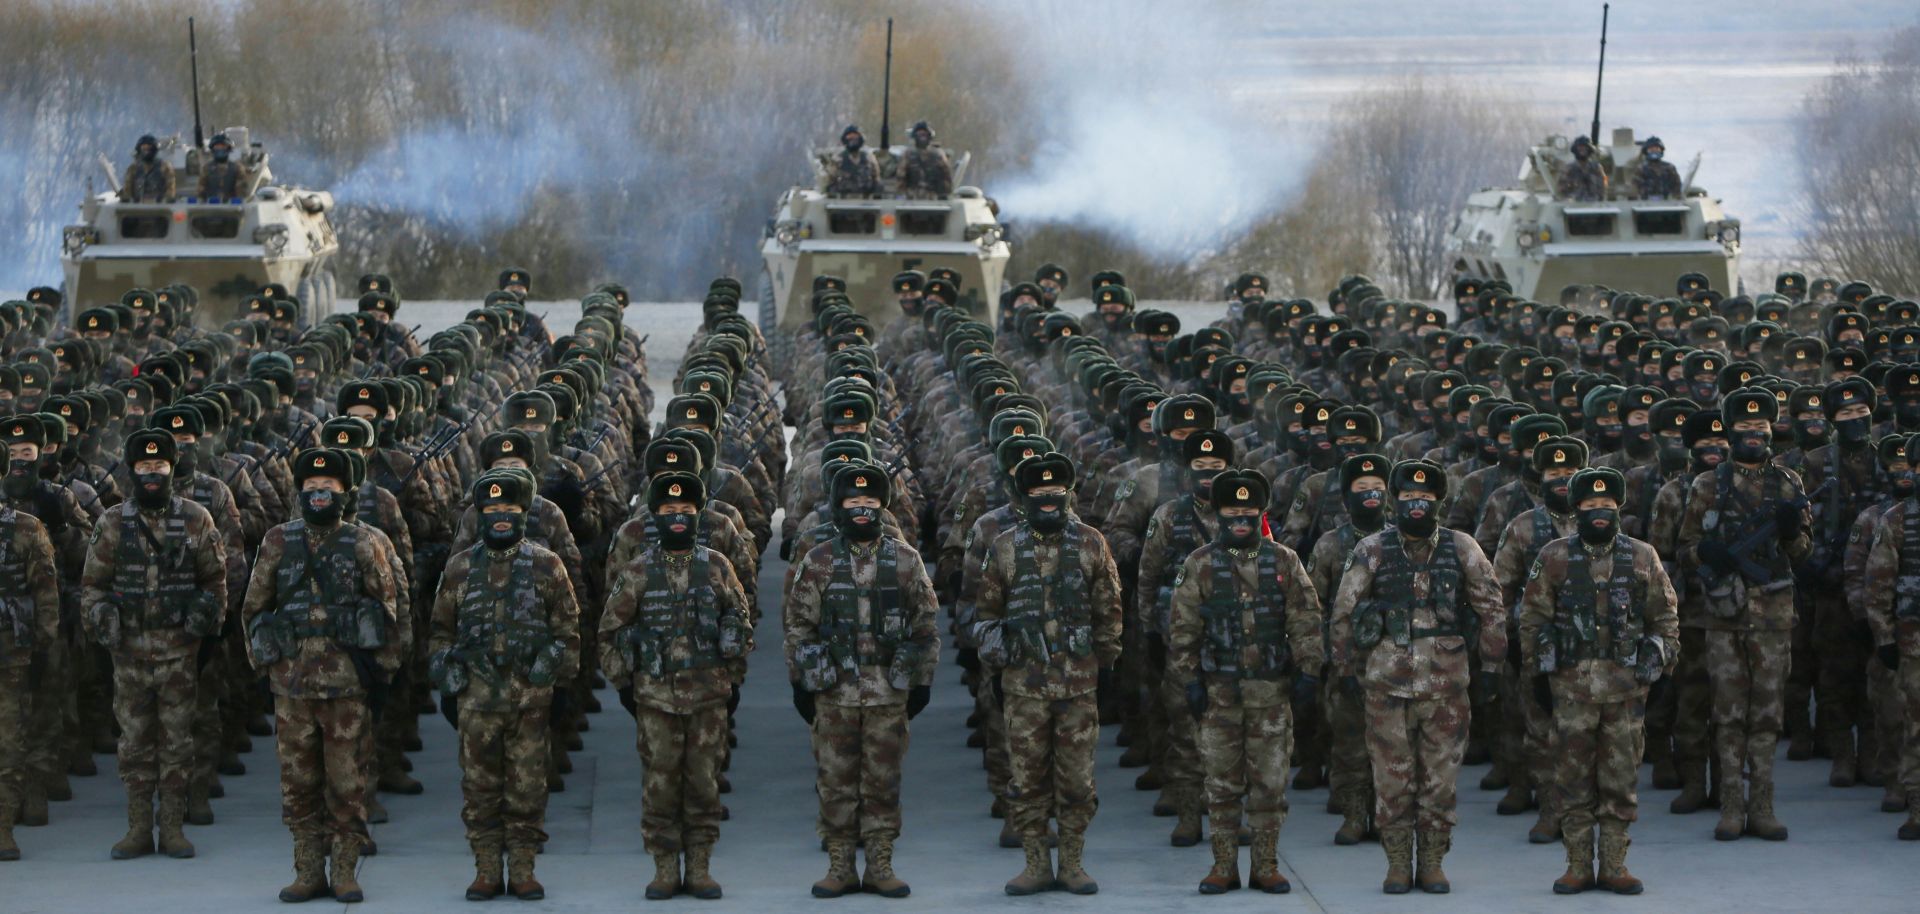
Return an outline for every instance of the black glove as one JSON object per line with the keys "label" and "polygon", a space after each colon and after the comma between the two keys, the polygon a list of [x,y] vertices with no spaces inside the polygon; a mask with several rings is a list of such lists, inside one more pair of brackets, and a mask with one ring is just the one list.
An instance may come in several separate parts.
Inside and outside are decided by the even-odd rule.
{"label": "black glove", "polygon": [[1894,644],[1888,644],[1877,647],[1877,656],[1881,663],[1890,671],[1898,671],[1901,659],[1898,646]]}
{"label": "black glove", "polygon": [[203,671],[210,662],[217,656],[218,638],[209,637],[200,639],[196,654],[196,671]]}
{"label": "black glove", "polygon": [[1342,676],[1338,681],[1338,685],[1341,691],[1346,695],[1356,697],[1360,695],[1362,691],[1358,676]]}
{"label": "black glove", "polygon": [[43,681],[45,668],[48,662],[47,656],[44,651],[35,651],[30,654],[27,675],[27,685],[29,693],[38,692]]}
{"label": "black glove", "polygon": [[977,677],[981,674],[982,666],[980,662],[977,648],[962,648],[957,651],[956,661],[958,665],[965,671]]}
{"label": "black glove", "polygon": [[1729,574],[1737,568],[1737,562],[1724,542],[1716,539],[1708,539],[1700,542],[1697,547],[1697,552],[1702,562],[1715,572],[1722,575]]}
{"label": "black glove", "polygon": [[1524,660],[1519,637],[1510,628],[1507,643],[1506,660],[1512,668],[1518,670],[1523,664]]}
{"label": "black glove", "polygon": [[990,685],[994,702],[997,709],[1004,713],[1006,705],[1006,697],[1001,678],[997,675],[989,677]]}
{"label": "black glove", "polygon": [[927,685],[916,685],[910,689],[906,705],[907,715],[910,720],[918,716],[928,705],[931,699],[931,687]]}
{"label": "black glove", "polygon": [[814,694],[796,682],[791,684],[793,706],[805,722],[811,727],[815,719],[816,705]]}
{"label": "black glove", "polygon": [[1554,702],[1548,677],[1543,674],[1532,677],[1532,690],[1535,703],[1550,716],[1554,707]]}
{"label": "black glove", "polygon": [[1104,668],[1097,669],[1096,694],[1100,696],[1110,696],[1114,694],[1115,686],[1112,668]]}
{"label": "black glove", "polygon": [[571,690],[565,684],[553,688],[552,698],[550,706],[550,721],[565,721],[570,719],[573,703]]}
{"label": "black glove", "polygon": [[626,711],[637,720],[637,702],[634,695],[634,690],[631,684],[621,685],[617,690],[618,701]]}
{"label": "black glove", "polygon": [[1203,716],[1209,705],[1209,700],[1204,684],[1198,681],[1188,683],[1185,689],[1186,702],[1190,714],[1196,721]]}
{"label": "black glove", "polygon": [[1872,644],[1873,638],[1871,627],[1866,619],[1860,618],[1852,621],[1849,626],[1848,635],[1857,641]]}
{"label": "black glove", "polygon": [[1306,717],[1309,710],[1317,706],[1321,682],[1318,677],[1310,675],[1301,675],[1294,680],[1292,691],[1292,701],[1300,717]]}
{"label": "black glove", "polygon": [[1147,633],[1146,638],[1147,654],[1151,668],[1155,670],[1164,670],[1167,662],[1167,647],[1164,639],[1159,633]]}
{"label": "black glove", "polygon": [[453,729],[458,730],[458,696],[442,693],[439,706],[442,715]]}
{"label": "black glove", "polygon": [[727,709],[730,716],[736,713],[741,701],[741,692],[738,684],[731,684],[727,704]]}
{"label": "black glove", "polygon": [[793,541],[789,538],[783,537],[779,549],[779,556],[782,561],[789,562],[791,561],[793,549]]}
{"label": "black glove", "polygon": [[1497,703],[1499,696],[1499,681],[1495,675],[1477,671],[1470,675],[1470,699],[1472,704],[1482,707],[1487,707]]}
{"label": "black glove", "polygon": [[1798,536],[1804,528],[1806,518],[1804,508],[1792,502],[1781,502],[1776,509],[1776,529],[1782,537],[1790,538]]}
{"label": "black glove", "polygon": [[1646,698],[1646,708],[1656,707],[1662,700],[1668,689],[1669,677],[1664,675],[1650,684]]}

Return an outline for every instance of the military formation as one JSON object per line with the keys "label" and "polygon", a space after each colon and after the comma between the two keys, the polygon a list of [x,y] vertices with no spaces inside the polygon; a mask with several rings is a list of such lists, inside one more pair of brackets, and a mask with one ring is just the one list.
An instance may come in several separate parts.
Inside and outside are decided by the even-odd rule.
{"label": "military formation", "polygon": [[[1678,816],[1715,810],[1714,840],[1789,838],[1775,803],[1775,758],[1827,760],[1832,787],[1879,786],[1900,840],[1920,837],[1920,304],[1849,283],[1782,272],[1767,295],[1730,297],[1690,273],[1666,296],[1571,285],[1552,306],[1463,279],[1446,308],[1390,298],[1365,275],[1346,276],[1321,302],[1281,298],[1257,271],[1227,283],[1225,316],[1202,328],[1145,308],[1117,271],[1093,274],[1084,315],[1062,308],[1072,277],[1051,263],[1002,291],[992,317],[966,311],[952,270],[899,272],[890,302],[854,302],[842,276],[812,276],[809,320],[773,341],[740,311],[741,283],[717,278],[659,404],[625,287],[608,282],[581,298],[572,331],[558,336],[526,308],[534,274],[509,266],[462,321],[419,339],[392,277],[362,275],[355,309],[306,325],[298,298],[269,284],[232,315],[204,314],[195,288],[129,289],[117,303],[70,302],[46,286],[0,308],[0,860],[20,859],[16,828],[44,825],[102,753],[116,755],[129,826],[109,857],[195,856],[186,826],[205,826],[254,740],[274,739],[294,874],[279,899],[358,901],[386,795],[423,792],[410,761],[436,711],[457,738],[462,822],[475,867],[464,897],[540,899],[546,810],[606,693],[635,719],[648,899],[723,897],[715,868],[741,698],[766,606],[792,704],[810,732],[824,869],[813,896],[912,894],[894,861],[909,733],[953,657],[1001,846],[1022,851],[1007,894],[1099,892],[1088,850],[1104,725],[1176,847],[1208,847],[1197,891],[1288,893],[1277,850],[1293,792],[1326,788],[1336,846],[1380,845],[1386,894],[1446,893],[1462,765],[1491,764],[1477,786],[1568,858],[1553,893],[1644,891],[1626,865],[1643,764]],[[880,163],[850,126],[829,178],[831,194],[948,195],[953,168],[923,122],[902,161]],[[159,201],[177,192],[146,138],[124,186]],[[1562,194],[1606,194],[1606,176],[1577,142]],[[1634,194],[1681,192],[1650,139]],[[788,564],[778,594],[759,592],[768,552]]]}

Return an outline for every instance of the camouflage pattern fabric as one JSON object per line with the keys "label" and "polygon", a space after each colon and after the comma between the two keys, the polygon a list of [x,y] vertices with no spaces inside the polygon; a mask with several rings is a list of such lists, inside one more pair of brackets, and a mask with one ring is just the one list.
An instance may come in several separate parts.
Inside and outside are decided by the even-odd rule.
{"label": "camouflage pattern fabric", "polygon": [[370,788],[363,756],[370,744],[371,715],[360,697],[304,699],[277,694],[275,701],[275,734],[281,766],[282,821],[297,836],[313,836],[334,842],[354,842],[364,845],[368,835],[366,801]]}
{"label": "camouflage pattern fabric", "polygon": [[[1723,797],[1743,795],[1737,785],[1743,774],[1755,785],[1771,785],[1775,751],[1783,723],[1785,678],[1789,661],[1790,634],[1786,631],[1743,632],[1710,630],[1706,632],[1706,664],[1711,683],[1714,758],[1718,761]],[[1729,794],[1728,783],[1736,785]]]}
{"label": "camouflage pattern fabric", "polygon": [[691,847],[716,843],[722,814],[717,780],[721,751],[727,739],[725,703],[708,703],[688,713],[671,713],[642,702],[637,713],[638,747],[643,767],[641,814],[641,829],[644,846],[649,854],[673,853]]}
{"label": "camouflage pattern fabric", "polygon": [[1457,823],[1456,784],[1465,749],[1470,706],[1464,691],[1430,699],[1407,699],[1370,686],[1365,693],[1367,745],[1372,764],[1377,828],[1413,828],[1423,831],[1448,831]]}
{"label": "camouflage pattern fabric", "polygon": [[1601,821],[1631,822],[1637,820],[1637,780],[1645,743],[1644,720],[1646,708],[1644,696],[1621,701],[1589,702],[1565,695],[1557,687],[1552,718],[1559,750],[1555,762],[1554,790],[1563,833],[1579,833]]}
{"label": "camouflage pattern fabric", "polygon": [[901,767],[908,744],[908,725],[904,703],[880,705],[845,705],[833,702],[818,703],[811,733],[813,750],[818,768],[816,787],[820,805],[819,829],[821,837],[831,842],[898,838],[902,820],[900,799]]}
{"label": "camouflage pattern fabric", "polygon": [[[1015,691],[1010,682],[1004,685],[1010,774],[1007,790],[1008,817],[1014,830],[1025,838],[1040,838],[1046,834],[1050,810],[1064,834],[1085,833],[1098,807],[1094,776],[1094,755],[1099,733],[1097,701],[1091,690],[1063,699],[1035,698]],[[1005,678],[1014,679],[1018,673],[1009,669]]]}
{"label": "camouflage pattern fabric", "polygon": [[472,847],[537,847],[548,839],[542,825],[547,805],[548,709],[543,705],[510,711],[460,710],[458,735],[462,799],[461,819]]}

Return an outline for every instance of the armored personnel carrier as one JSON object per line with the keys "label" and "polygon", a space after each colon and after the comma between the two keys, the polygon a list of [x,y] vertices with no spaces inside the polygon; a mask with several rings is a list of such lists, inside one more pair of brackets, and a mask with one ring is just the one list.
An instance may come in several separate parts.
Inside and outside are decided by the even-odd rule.
{"label": "armored personnel carrier", "polygon": [[252,178],[244,193],[233,197],[204,199],[193,196],[209,153],[175,136],[161,141],[159,153],[175,170],[177,197],[168,203],[133,203],[121,201],[114,165],[102,155],[108,190],[95,192],[91,180],[81,208],[81,222],[65,227],[62,250],[66,306],[74,311],[117,300],[130,287],[157,288],[178,282],[194,286],[201,297],[195,321],[212,329],[237,316],[243,299],[270,283],[280,283],[299,297],[308,325],[331,313],[338,292],[330,264],[340,247],[327,215],[335,205],[330,193],[276,183],[266,148],[250,139],[247,127],[229,127],[224,132]]}
{"label": "armored personnel carrier", "polygon": [[1671,294],[1677,276],[1690,272],[1705,274],[1713,288],[1732,295],[1738,276],[1740,221],[1725,214],[1720,201],[1692,183],[1699,164],[1698,155],[1684,173],[1683,192],[1677,199],[1635,199],[1631,194],[1640,152],[1632,128],[1615,128],[1608,144],[1596,146],[1594,154],[1610,179],[1606,200],[1578,201],[1561,198],[1555,191],[1562,170],[1573,160],[1569,138],[1553,134],[1529,149],[1514,186],[1483,189],[1470,195],[1449,231],[1444,258],[1452,278],[1505,279],[1522,298],[1551,301],[1568,284],[1594,284],[1657,295]]}
{"label": "armored personnel carrier", "polygon": [[[998,221],[993,203],[979,188],[962,183],[971,154],[961,153],[954,160],[954,193],[945,199],[910,199],[890,194],[867,197],[831,196],[826,192],[829,164],[836,150],[813,155],[814,186],[790,188],[781,195],[764,233],[760,320],[763,330],[788,332],[810,319],[808,304],[813,276],[830,274],[845,278],[854,307],[882,327],[899,314],[889,282],[896,273],[907,270],[955,269],[961,277],[960,304],[983,320],[993,321],[1004,270],[1011,253],[1005,226]],[[904,146],[891,150],[896,159],[904,154]]]}

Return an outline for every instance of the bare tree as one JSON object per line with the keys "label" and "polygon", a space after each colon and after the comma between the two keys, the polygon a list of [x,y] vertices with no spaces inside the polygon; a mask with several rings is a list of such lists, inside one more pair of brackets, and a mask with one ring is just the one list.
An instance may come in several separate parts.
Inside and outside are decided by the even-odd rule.
{"label": "bare tree", "polygon": [[1876,58],[1844,57],[1837,62],[1838,70],[1803,100],[1806,123],[1796,138],[1806,218],[1801,247],[1807,260],[1836,276],[1866,281],[1878,289],[1909,295],[1920,289],[1920,177],[1920,27],[1909,27],[1891,34]]}

